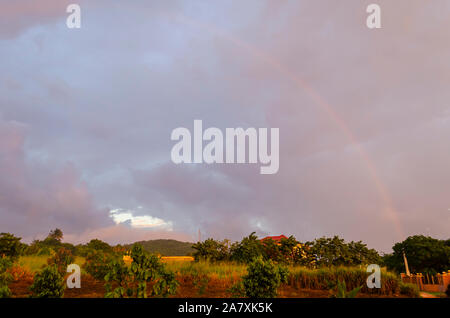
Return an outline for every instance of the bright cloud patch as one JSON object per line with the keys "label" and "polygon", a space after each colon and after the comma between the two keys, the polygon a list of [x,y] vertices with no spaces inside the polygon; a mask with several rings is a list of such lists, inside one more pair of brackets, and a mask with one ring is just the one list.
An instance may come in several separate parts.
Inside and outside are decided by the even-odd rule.
{"label": "bright cloud patch", "polygon": [[[110,210],[110,216],[116,224],[121,224],[125,223],[129,224],[132,228],[154,228],[163,229],[171,231],[173,230],[172,226],[173,226],[172,222],[168,221],[148,215],[144,215],[134,216],[132,210],[127,210],[118,208]],[[138,209],[142,209],[139,206]]]}

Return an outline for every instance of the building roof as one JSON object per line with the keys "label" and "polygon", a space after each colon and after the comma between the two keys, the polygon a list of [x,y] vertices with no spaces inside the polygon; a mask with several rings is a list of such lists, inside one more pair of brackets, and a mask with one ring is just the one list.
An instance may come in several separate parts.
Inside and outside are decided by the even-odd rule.
{"label": "building roof", "polygon": [[282,239],[287,239],[287,237],[283,235],[279,235],[281,236],[268,236],[260,240],[263,241],[270,239],[278,243],[281,242]]}

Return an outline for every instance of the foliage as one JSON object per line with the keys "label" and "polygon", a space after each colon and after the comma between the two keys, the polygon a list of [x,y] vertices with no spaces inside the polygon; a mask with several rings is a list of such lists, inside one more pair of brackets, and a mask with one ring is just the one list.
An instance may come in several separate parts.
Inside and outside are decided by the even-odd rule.
{"label": "foliage", "polygon": [[324,290],[328,290],[336,287],[333,282],[330,287],[330,282],[346,281],[346,287],[351,290],[362,285],[361,292],[370,294],[391,295],[398,293],[399,289],[400,279],[398,275],[382,270],[381,273],[381,288],[368,289],[366,282],[368,274],[364,268],[354,267],[325,267],[317,269],[310,269],[296,266],[290,268],[290,275],[288,280],[288,284],[293,287],[301,289]]}
{"label": "foliage", "polygon": [[107,254],[102,251],[98,251],[94,250],[89,252],[89,253],[86,257],[86,261],[83,266],[87,273],[93,277],[98,280],[104,280],[105,277],[109,270],[109,264],[116,258],[111,254]]}
{"label": "foliage", "polygon": [[63,237],[63,233],[60,229],[56,228],[55,230],[51,231],[50,232],[47,238],[49,239],[53,239],[57,241],[61,242],[61,241]]}
{"label": "foliage", "polygon": [[[142,246],[138,244],[134,244],[131,253],[132,262],[130,267],[126,266],[122,259],[112,261],[108,267],[108,272],[105,277],[106,285],[106,292],[105,297],[110,298],[136,297],[143,298],[148,297],[147,288],[147,283],[153,283],[152,296],[166,297],[175,293],[178,283],[175,279],[175,273],[166,270],[165,265],[160,262],[159,258],[154,255],[148,254],[143,250]],[[112,290],[113,282],[119,286]]]}
{"label": "foliage", "polygon": [[347,291],[347,289],[345,281],[338,281],[337,284],[336,289],[333,295],[331,296],[334,298],[355,298],[359,291],[361,290],[362,286],[355,287],[355,288],[349,291]]}
{"label": "foliage", "polygon": [[11,293],[9,288],[8,287],[9,282],[14,278],[11,275],[8,271],[11,267],[12,266],[12,262],[10,258],[8,257],[0,257],[0,298],[3,298],[10,297]]}
{"label": "foliage", "polygon": [[418,287],[416,284],[406,283],[401,282],[399,286],[400,290],[400,294],[405,295],[409,297],[417,298],[420,296],[420,292]]}
{"label": "foliage", "polygon": [[283,256],[279,246],[274,240],[270,239],[265,239],[267,240],[262,241],[262,244],[265,258],[271,260],[275,262],[280,262],[283,260]]}
{"label": "foliage", "polygon": [[230,251],[232,260],[243,263],[250,263],[254,259],[264,254],[264,248],[262,243],[255,234],[253,231],[248,237],[244,237],[241,242],[232,244]]}
{"label": "foliage", "polygon": [[14,282],[31,279],[33,278],[33,275],[31,271],[26,268],[19,265],[13,265],[13,266],[7,269],[7,271],[11,276],[11,277]]}
{"label": "foliage", "polygon": [[402,242],[395,244],[393,248],[394,253],[384,256],[384,262],[388,268],[397,272],[398,273],[405,271],[403,256],[403,251],[407,258],[409,268],[411,273],[427,273],[431,275],[445,271],[447,271],[450,266],[450,246],[447,241],[432,238],[421,235],[414,236],[411,236]]}
{"label": "foliage", "polygon": [[[192,243],[186,242],[181,242],[176,240],[168,239],[158,239],[156,240],[140,241],[135,243],[142,245],[145,251],[155,254],[159,254],[165,256],[187,256],[191,255],[194,251],[192,247]],[[132,245],[126,245],[125,248],[130,249],[132,248]]]}
{"label": "foliage", "polygon": [[64,278],[59,272],[56,264],[45,267],[42,271],[35,274],[34,281],[30,289],[32,293],[32,297],[39,298],[60,298],[64,296],[65,283]]}
{"label": "foliage", "polygon": [[87,248],[91,250],[101,251],[107,253],[112,253],[113,251],[112,247],[107,243],[98,239],[93,239],[87,244]]}
{"label": "foliage", "polygon": [[272,298],[277,296],[277,290],[281,283],[287,282],[288,272],[287,268],[280,265],[276,265],[270,260],[264,260],[262,256],[259,256],[252,261],[248,266],[248,274],[242,278],[242,288],[245,296],[251,298]]}
{"label": "foliage", "polygon": [[318,266],[351,266],[365,264],[378,264],[382,261],[379,255],[374,249],[369,249],[361,242],[355,242],[345,243],[345,241],[337,236],[332,237],[334,238],[328,238],[324,237],[317,239],[313,242],[307,242],[311,247],[311,253],[315,254],[316,261]]}
{"label": "foliage", "polygon": [[193,255],[196,261],[202,260],[203,261],[210,261],[212,262],[228,260],[230,253],[230,245],[228,240],[221,241],[217,241],[211,238],[204,241],[197,243],[191,246],[195,251]]}
{"label": "foliage", "polygon": [[57,250],[55,254],[47,260],[48,265],[56,265],[58,272],[62,274],[62,276],[65,272],[66,274],[67,266],[73,263],[75,259],[73,255],[70,250],[66,249],[62,247]]}
{"label": "foliage", "polygon": [[20,242],[21,238],[20,237],[16,237],[12,234],[8,233],[1,233],[0,236],[0,257],[9,257],[13,259],[13,260],[17,258],[20,254],[22,249],[22,245]]}

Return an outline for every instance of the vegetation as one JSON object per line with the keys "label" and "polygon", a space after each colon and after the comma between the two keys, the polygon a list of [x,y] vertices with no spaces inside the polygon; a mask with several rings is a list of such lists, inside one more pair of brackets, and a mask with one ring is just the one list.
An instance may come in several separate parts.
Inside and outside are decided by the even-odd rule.
{"label": "vegetation", "polygon": [[420,292],[418,286],[415,284],[407,283],[403,283],[401,282],[399,286],[400,288],[400,294],[413,298],[417,298],[420,297]]}
{"label": "vegetation", "polygon": [[6,271],[13,265],[10,259],[10,258],[3,256],[1,257],[0,258],[0,298],[5,298],[10,296],[11,294],[10,290],[8,286],[9,282],[13,279],[12,278],[11,274]]}
{"label": "vegetation", "polygon": [[259,256],[252,261],[248,266],[248,274],[243,277],[241,282],[240,282],[231,290],[236,294],[251,298],[272,298],[277,296],[279,286],[283,283],[287,282],[288,272],[287,268],[283,266],[274,264],[271,260],[264,260],[262,256]]}
{"label": "vegetation", "polygon": [[64,273],[66,273],[67,266],[73,263],[75,259],[70,250],[66,249],[62,247],[57,250],[55,254],[47,260],[48,265],[56,265],[57,268],[59,273],[64,276]]}
{"label": "vegetation", "polygon": [[[75,245],[61,241],[64,237],[61,230],[55,229],[43,240],[35,240],[29,245],[20,242],[20,238],[8,233],[0,233],[0,297],[16,297],[16,286],[22,280],[29,286],[33,297],[62,297],[64,293],[66,267],[73,262],[81,266],[83,279],[86,274],[94,286],[99,286],[98,282],[104,282],[106,290],[97,291],[96,295],[108,297],[166,297],[174,294],[179,284],[183,286],[181,294],[194,290],[197,296],[228,295],[247,297],[274,297],[288,290],[307,290],[322,291],[333,297],[355,297],[359,292],[365,295],[384,296],[403,295],[410,297],[418,297],[418,286],[402,283],[398,274],[387,271],[391,269],[403,271],[403,251],[407,254],[411,271],[430,273],[448,269],[448,253],[449,242],[421,236],[410,237],[394,246],[394,252],[381,258],[378,253],[361,242],[346,242],[337,236],[328,238],[323,237],[310,242],[299,242],[292,236],[276,241],[269,239],[260,240],[254,232],[240,241],[232,243],[228,240],[218,241],[211,238],[194,244],[168,240],[145,241],[141,244],[112,246],[98,239],[94,239],[85,244]],[[369,289],[366,284],[367,276],[366,265],[371,263],[388,266],[381,271],[381,289]],[[156,254],[192,254],[196,262],[186,261],[171,262]],[[224,292],[215,294],[217,288]]]}
{"label": "vegetation", "polygon": [[355,298],[359,291],[361,290],[362,286],[355,287],[355,288],[350,291],[347,291],[347,289],[345,281],[338,281],[336,287],[336,292],[334,293],[332,297],[337,298]]}
{"label": "vegetation", "polygon": [[119,257],[100,251],[93,250],[87,255],[85,264],[83,266],[87,273],[93,277],[98,280],[103,281],[109,270],[110,264],[116,259],[120,259]]}
{"label": "vegetation", "polygon": [[366,245],[361,242],[353,242],[348,243],[336,236],[332,238],[327,238],[323,237],[312,242],[300,243],[292,235],[288,238],[284,238],[278,243],[270,239],[266,239],[262,242],[253,232],[248,237],[244,237],[242,241],[231,244],[228,240],[221,241],[217,241],[211,238],[193,245],[195,261],[208,260],[214,262],[228,260],[247,264],[257,257],[261,256],[266,260],[272,260],[273,262],[294,265],[300,265],[312,268],[327,266],[353,266],[365,264],[381,264],[381,258],[377,251],[372,249],[368,249]]}
{"label": "vegetation", "polygon": [[[144,249],[146,251],[150,253],[157,254],[164,256],[190,256],[194,251],[193,246],[192,248],[192,243],[186,242],[181,242],[176,240],[166,239],[160,239],[156,240],[141,241],[137,242],[136,243],[141,245]],[[124,245],[127,250],[131,249],[132,245]]]}
{"label": "vegetation", "polygon": [[230,252],[230,246],[228,240],[221,241],[217,241],[211,238],[209,238],[203,242],[199,242],[191,246],[195,251],[193,255],[196,261],[202,260],[203,261],[208,261],[212,262],[223,261],[229,260]]}
{"label": "vegetation", "polygon": [[23,246],[20,242],[21,238],[20,237],[16,237],[13,235],[9,233],[1,233],[0,236],[0,257],[7,257],[11,259],[12,260],[14,260],[21,254]]}
{"label": "vegetation", "polygon": [[50,265],[44,268],[42,271],[35,274],[34,281],[30,289],[32,293],[32,297],[39,298],[59,298],[63,297],[64,293],[65,285],[64,277],[60,273],[56,264]]}
{"label": "vegetation", "polygon": [[388,268],[397,272],[398,273],[405,272],[403,257],[404,252],[408,261],[409,268],[412,273],[427,273],[433,275],[446,271],[450,268],[450,240],[440,240],[420,235],[415,236],[411,236],[402,242],[396,243],[393,247],[394,253],[384,256],[384,262]]}
{"label": "vegetation", "polygon": [[[132,263],[130,267],[126,266],[123,260],[113,260],[108,266],[108,270],[105,277],[106,285],[106,298],[118,298],[131,297],[144,298],[148,297],[147,288],[147,284],[150,283],[153,285],[152,296],[166,297],[175,293],[178,284],[174,273],[166,270],[165,266],[159,260],[155,255],[149,254],[144,251],[140,244],[133,245],[131,253]],[[114,282],[119,286],[112,290],[112,282]]]}
{"label": "vegetation", "polygon": [[367,276],[365,269],[357,267],[324,267],[316,269],[310,269],[298,266],[289,268],[290,274],[288,282],[291,286],[301,289],[323,290],[327,290],[336,288],[338,282],[345,281],[346,287],[351,290],[362,286],[360,291],[366,293],[370,294],[393,295],[399,292],[400,279],[398,275],[382,270],[381,275],[381,289],[369,289],[366,284]]}

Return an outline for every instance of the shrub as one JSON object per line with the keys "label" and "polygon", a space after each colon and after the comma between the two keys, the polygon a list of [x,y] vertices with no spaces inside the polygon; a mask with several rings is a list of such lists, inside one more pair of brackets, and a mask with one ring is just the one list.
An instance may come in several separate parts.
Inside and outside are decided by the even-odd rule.
{"label": "shrub", "polygon": [[8,287],[8,283],[12,280],[12,277],[8,270],[12,265],[10,258],[4,257],[0,257],[0,298],[10,297],[11,293]]}
{"label": "shrub", "polygon": [[65,248],[62,247],[57,250],[55,254],[47,260],[48,265],[56,265],[59,273],[63,275],[66,273],[67,267],[69,265],[73,263],[75,259],[71,251]]}
{"label": "shrub", "polygon": [[0,236],[0,257],[8,257],[12,259],[14,261],[20,254],[23,248],[21,243],[20,242],[21,238],[15,236],[9,233],[1,233]]}
{"label": "shrub", "polygon": [[338,281],[335,292],[332,296],[332,297],[337,298],[355,298],[359,291],[361,290],[362,286],[355,287],[355,288],[350,291],[347,291],[347,289],[345,281]]}
{"label": "shrub", "polygon": [[420,296],[420,292],[418,286],[414,284],[408,283],[400,283],[400,287],[399,285],[400,290],[400,294],[408,296],[408,297],[417,298]]}
{"label": "shrub", "polygon": [[12,280],[16,282],[18,281],[27,280],[31,278],[32,280],[33,274],[28,269],[23,267],[19,265],[15,265],[11,267],[6,271],[11,275]]}
{"label": "shrub", "polygon": [[[130,267],[126,266],[122,259],[112,261],[108,266],[108,272],[105,278],[106,283],[105,285],[106,289],[105,298],[115,298],[132,297],[145,298],[148,296],[147,289],[147,283],[153,283],[153,289],[151,295],[154,296],[166,297],[175,293],[178,283],[175,278],[175,273],[166,270],[165,265],[160,262],[159,258],[154,255],[147,254],[139,244],[134,244],[131,253],[132,262]],[[115,283],[119,286],[113,290],[112,283]]]}
{"label": "shrub", "polygon": [[241,287],[238,286],[234,288],[234,291],[239,291],[240,287],[243,291],[244,296],[251,298],[272,298],[277,296],[278,288],[282,282],[287,282],[288,271],[286,267],[276,265],[270,260],[265,261],[261,255],[252,261],[248,266],[248,274],[243,277]]}
{"label": "shrub", "polygon": [[45,267],[41,272],[35,274],[34,281],[30,289],[32,293],[32,297],[41,298],[60,298],[64,296],[65,282],[63,276],[59,273],[58,268],[56,264],[49,266]]}
{"label": "shrub", "polygon": [[103,280],[108,272],[109,268],[109,263],[111,263],[114,259],[113,255],[105,253],[101,251],[90,251],[86,257],[86,261],[84,265],[84,268],[88,274],[89,274],[93,277],[98,280]]}

